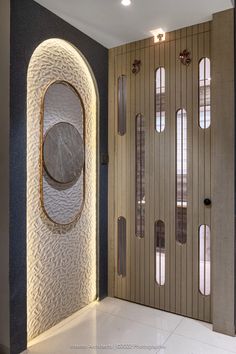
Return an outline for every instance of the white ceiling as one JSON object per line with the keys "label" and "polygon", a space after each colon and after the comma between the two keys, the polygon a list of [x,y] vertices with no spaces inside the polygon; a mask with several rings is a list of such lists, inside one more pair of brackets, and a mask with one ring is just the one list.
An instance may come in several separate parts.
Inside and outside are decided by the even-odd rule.
{"label": "white ceiling", "polygon": [[133,0],[131,7],[125,7],[120,4],[121,0],[35,0],[40,4],[52,11],[77,28],[105,46],[109,48],[133,41],[150,37],[150,30],[162,27],[167,32],[191,25],[203,22],[211,19],[212,14],[232,7],[232,0]]}

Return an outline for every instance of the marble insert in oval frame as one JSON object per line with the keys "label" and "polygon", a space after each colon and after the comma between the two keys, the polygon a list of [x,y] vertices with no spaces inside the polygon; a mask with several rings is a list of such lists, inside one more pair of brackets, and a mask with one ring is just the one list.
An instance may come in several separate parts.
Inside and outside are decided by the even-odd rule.
{"label": "marble insert in oval frame", "polygon": [[[41,121],[41,201],[44,212],[51,222],[60,225],[68,225],[78,220],[83,208],[85,197],[85,126],[85,115],[83,103],[81,97],[72,85],[64,81],[55,81],[47,87],[43,100]],[[73,162],[69,163],[65,161],[66,155],[60,156],[60,152],[63,152],[63,148],[59,151],[54,151],[55,163],[52,167],[52,157],[44,162],[45,156],[45,142],[50,131],[60,130],[60,134],[64,125],[65,135],[61,142],[63,146],[66,139],[73,135],[76,140],[80,136],[83,143],[83,149],[81,149],[81,140],[78,146],[78,151],[68,152],[74,154],[74,159],[77,159],[77,166],[73,166]],[[63,169],[63,164],[71,170],[66,172],[66,167],[60,174],[56,167],[57,163],[59,167]],[[79,151],[80,151],[80,157],[84,154],[82,163],[83,167],[78,162]],[[75,143],[69,142],[70,148],[75,149]],[[44,165],[50,160],[51,166]],[[66,127],[72,127],[68,131],[66,133]],[[53,145],[57,146],[58,142]],[[56,161],[58,157],[60,161]]]}
{"label": "marble insert in oval frame", "polygon": [[71,124],[66,122],[62,122],[56,124],[49,129],[46,133],[44,138],[43,147],[43,160],[44,168],[48,175],[51,179],[58,183],[65,184],[72,183],[80,177],[82,170],[84,166],[84,143],[82,138],[80,134],[76,128]]}

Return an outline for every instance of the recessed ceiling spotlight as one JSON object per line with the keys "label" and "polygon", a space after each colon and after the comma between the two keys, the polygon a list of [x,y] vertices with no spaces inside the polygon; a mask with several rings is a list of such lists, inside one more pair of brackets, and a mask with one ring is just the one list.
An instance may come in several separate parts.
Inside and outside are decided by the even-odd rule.
{"label": "recessed ceiling spotlight", "polygon": [[165,40],[165,31],[163,29],[160,28],[150,31],[151,33],[154,37],[154,43],[156,43],[161,42]]}
{"label": "recessed ceiling spotlight", "polygon": [[121,3],[123,6],[130,6],[131,4],[131,0],[122,0]]}

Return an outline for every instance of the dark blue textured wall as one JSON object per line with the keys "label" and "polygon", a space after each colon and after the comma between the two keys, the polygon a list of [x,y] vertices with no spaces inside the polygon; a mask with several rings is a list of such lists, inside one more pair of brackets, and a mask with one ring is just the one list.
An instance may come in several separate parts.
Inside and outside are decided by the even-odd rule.
{"label": "dark blue textured wall", "polygon": [[[11,101],[10,136],[10,262],[10,307],[11,329],[11,354],[17,354],[24,350],[27,344],[26,325],[27,321],[26,304],[26,121],[27,69],[32,54],[35,49],[42,41],[54,37],[64,39],[76,46],[85,56],[93,71],[98,84],[100,99],[100,153],[107,153],[107,127],[108,87],[108,50],[52,13],[31,0],[11,0],[11,90],[10,95]],[[100,274],[99,287],[100,297],[106,296],[107,292],[107,166],[103,164],[100,168],[100,247],[99,251],[100,265]]]}

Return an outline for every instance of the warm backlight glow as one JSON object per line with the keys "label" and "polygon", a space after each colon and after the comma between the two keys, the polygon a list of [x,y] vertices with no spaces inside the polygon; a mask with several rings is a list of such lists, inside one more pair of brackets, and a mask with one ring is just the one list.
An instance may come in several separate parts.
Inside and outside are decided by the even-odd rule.
{"label": "warm backlight glow", "polygon": [[[27,79],[27,327],[28,341],[42,333],[91,302],[96,298],[96,222],[97,218],[96,211],[96,159],[97,153],[96,142],[97,128],[96,124],[97,116],[97,97],[95,83],[89,67],[80,53],[72,44],[60,39],[52,38],[41,43],[35,50],[29,63]],[[85,150],[86,154],[85,163],[86,176],[85,181],[85,204],[79,220],[72,225],[56,225],[47,218],[42,209],[40,184],[41,178],[40,158],[41,154],[42,100],[47,86],[56,81],[65,81],[72,85],[80,95],[84,106],[84,112],[86,119],[85,129],[86,139]]]}

